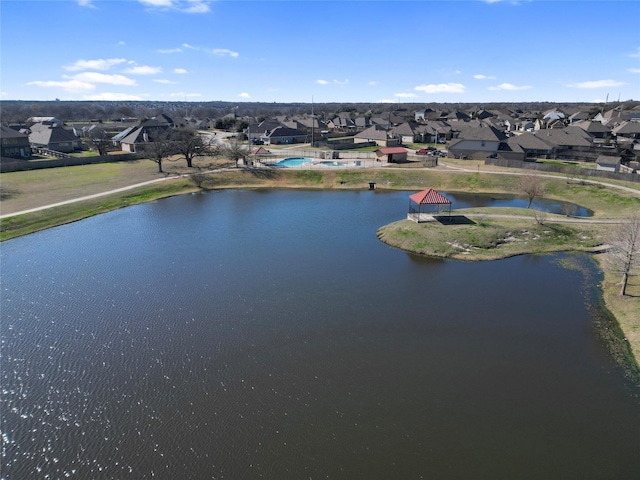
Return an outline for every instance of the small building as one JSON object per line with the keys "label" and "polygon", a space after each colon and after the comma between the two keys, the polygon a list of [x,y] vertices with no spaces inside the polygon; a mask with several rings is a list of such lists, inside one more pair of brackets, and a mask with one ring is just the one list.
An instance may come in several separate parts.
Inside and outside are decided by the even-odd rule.
{"label": "small building", "polygon": [[604,171],[613,172],[617,173],[620,171],[621,157],[617,156],[599,155],[596,160],[597,170]]}
{"label": "small building", "polygon": [[408,150],[402,147],[387,147],[385,148],[381,148],[374,151],[377,157],[377,161],[389,163],[394,163],[407,162]]}

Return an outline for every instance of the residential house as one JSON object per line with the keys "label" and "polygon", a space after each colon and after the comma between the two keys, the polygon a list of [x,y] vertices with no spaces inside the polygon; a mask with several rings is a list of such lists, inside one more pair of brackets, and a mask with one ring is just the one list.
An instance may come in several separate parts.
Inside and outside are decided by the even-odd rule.
{"label": "residential house", "polygon": [[392,136],[388,130],[382,127],[374,125],[369,128],[359,133],[354,136],[354,143],[374,143],[379,146],[384,147],[398,146],[400,143],[400,139]]}
{"label": "residential house", "polygon": [[577,127],[585,131],[592,138],[596,139],[605,140],[611,138],[612,134],[612,130],[610,126],[604,125],[600,122],[586,120],[588,121],[578,121],[573,123],[569,128],[573,128]]}
{"label": "residential house", "polygon": [[431,113],[435,111],[430,108],[424,108],[426,109],[419,110],[414,112],[414,117],[415,121],[427,121],[427,116]]}
{"label": "residential house", "polygon": [[270,145],[300,143],[306,143],[309,139],[308,134],[299,130],[283,126],[279,126],[270,131],[265,136],[261,137],[265,144]]}
{"label": "residential house", "polygon": [[356,126],[354,122],[351,118],[339,116],[336,117],[328,121],[327,124],[328,128],[334,131],[339,132],[347,133],[356,131]]}
{"label": "residential house", "polygon": [[0,157],[19,158],[31,158],[31,148],[29,139],[29,135],[26,134],[5,126],[0,126]]}
{"label": "residential house", "polygon": [[390,134],[399,138],[401,143],[414,143],[421,140],[420,136],[417,134],[416,129],[419,125],[408,122],[405,122],[395,127],[391,128],[389,132]]}
{"label": "residential house", "polygon": [[27,124],[31,125],[36,124],[57,125],[62,127],[65,123],[63,121],[55,117],[49,116],[48,117],[42,116],[37,117],[31,117],[27,119]]}
{"label": "residential house", "polygon": [[587,133],[580,134],[575,127],[569,127],[564,129],[551,129],[535,132],[536,137],[540,138],[547,143],[553,144],[555,148],[554,155],[557,157],[573,157],[582,152],[589,152],[591,148],[592,142],[582,134]]}
{"label": "residential house", "polygon": [[625,142],[623,143],[628,143],[634,140],[640,140],[640,122],[630,121],[625,121],[613,129],[612,132],[616,137],[618,143]]}
{"label": "residential house", "polygon": [[65,129],[57,124],[39,123],[30,126],[29,141],[32,147],[43,148],[59,152],[68,153],[82,149],[82,142],[80,138],[75,135],[73,131]]}
{"label": "residential house", "polygon": [[133,153],[137,152],[143,146],[148,143],[153,142],[158,135],[169,130],[173,124],[172,120],[165,115],[160,115],[144,121],[140,125],[130,128],[111,138],[116,142],[120,143],[121,150]]}
{"label": "residential house", "polygon": [[452,140],[448,148],[449,156],[454,157],[484,158],[491,155],[497,155],[501,142],[505,141],[507,137],[499,130],[494,127],[482,126],[476,128],[465,128],[459,134],[458,138]]}
{"label": "residential house", "polygon": [[556,146],[529,132],[526,132],[507,139],[507,144],[513,148],[516,145],[522,149],[525,154],[525,158],[551,158],[554,154]]}

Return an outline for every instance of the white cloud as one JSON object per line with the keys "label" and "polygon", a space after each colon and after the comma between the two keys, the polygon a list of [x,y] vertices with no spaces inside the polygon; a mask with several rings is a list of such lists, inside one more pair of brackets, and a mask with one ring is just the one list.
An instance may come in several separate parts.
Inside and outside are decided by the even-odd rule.
{"label": "white cloud", "polygon": [[239,57],[239,53],[228,49],[223,49],[217,48],[212,50],[212,53],[219,56],[229,56],[235,58]]}
{"label": "white cloud", "polygon": [[399,98],[415,98],[418,96],[414,93],[395,93],[394,95]]}
{"label": "white cloud", "polygon": [[636,52],[634,53],[629,54],[629,57],[636,58],[640,58],[640,47],[638,47]]}
{"label": "white cloud", "polygon": [[107,70],[116,65],[121,64],[126,62],[126,59],[122,58],[113,58],[109,59],[82,60],[77,60],[74,64],[62,67],[68,71],[93,70]]}
{"label": "white cloud", "polygon": [[209,5],[212,0],[138,0],[139,2],[148,7],[153,8],[177,10],[186,13],[206,13],[210,11]]}
{"label": "white cloud", "polygon": [[522,90],[526,90],[531,88],[533,87],[525,85],[523,86],[518,86],[508,83],[502,83],[501,85],[489,87],[489,90],[496,91],[506,90],[511,91]]}
{"label": "white cloud", "polygon": [[95,5],[92,4],[92,0],[77,0],[78,5],[83,7],[96,8]]}
{"label": "white cloud", "polygon": [[172,1],[174,0],[139,0],[141,4],[142,3],[149,6],[156,7],[172,7],[174,2]]}
{"label": "white cloud", "polygon": [[178,53],[184,51],[180,48],[175,48],[171,49],[158,49],[157,52],[163,54],[167,54]]}
{"label": "white cloud", "polygon": [[121,40],[121,42],[120,40],[117,44],[117,46],[125,46],[126,44],[126,42]]}
{"label": "white cloud", "polygon": [[174,68],[173,71],[173,73],[178,74],[185,74],[189,73],[188,70],[187,70],[183,68]]}
{"label": "white cloud", "polygon": [[640,73],[640,69],[636,68],[631,68],[627,70],[631,73]]}
{"label": "white cloud", "polygon": [[374,86],[378,85],[378,82],[376,81],[372,81],[368,82],[369,87],[370,86]]}
{"label": "white cloud", "polygon": [[318,79],[320,80],[316,80],[316,83],[323,85],[333,84],[334,85],[344,86],[348,84],[350,80],[346,79],[341,81],[342,80],[337,80],[335,79],[331,81],[329,81],[322,79]]}
{"label": "white cloud", "polygon": [[162,67],[140,66],[135,66],[125,70],[125,73],[140,75],[154,75],[162,72]]}
{"label": "white cloud", "polygon": [[472,78],[480,80],[490,79],[494,79],[497,77],[493,76],[490,76],[481,74],[477,74],[472,76],[474,77]]}
{"label": "white cloud", "polygon": [[39,87],[48,88],[61,88],[65,90],[74,92],[77,91],[84,91],[91,90],[95,89],[95,85],[91,83],[85,82],[78,80],[73,79],[65,81],[38,81],[28,82],[27,85],[34,85]]}
{"label": "white cloud", "polygon": [[189,49],[196,49],[198,48],[187,43],[183,43],[182,46],[183,47]]}
{"label": "white cloud", "polygon": [[129,86],[135,86],[136,82],[135,80],[119,74],[105,74],[97,72],[85,72],[71,76],[66,76],[63,78],[69,78],[73,80],[90,83],[102,83],[114,85]]}
{"label": "white cloud", "polygon": [[179,82],[169,80],[167,79],[153,79],[152,81],[157,83],[164,84],[176,84]]}
{"label": "white cloud", "polygon": [[142,97],[134,95],[122,93],[114,93],[104,92],[106,93],[99,94],[87,95],[83,96],[83,100],[94,101],[98,101],[102,100],[107,101],[138,101],[143,99]]}
{"label": "white cloud", "polygon": [[420,91],[431,94],[434,93],[463,93],[466,87],[464,85],[457,83],[449,83],[445,84],[435,84],[421,85],[414,88],[415,90]]}
{"label": "white cloud", "polygon": [[251,98],[249,94],[245,92],[241,92],[243,93],[238,94],[238,96],[244,98],[248,99]]}
{"label": "white cloud", "polygon": [[604,80],[582,82],[574,84],[566,84],[567,87],[583,89],[590,89],[611,87],[615,87],[619,86],[626,85],[626,83],[609,79]]}
{"label": "white cloud", "polygon": [[206,13],[210,11],[210,8],[208,3],[204,1],[193,0],[189,0],[189,3],[187,7],[182,10],[186,13]]}

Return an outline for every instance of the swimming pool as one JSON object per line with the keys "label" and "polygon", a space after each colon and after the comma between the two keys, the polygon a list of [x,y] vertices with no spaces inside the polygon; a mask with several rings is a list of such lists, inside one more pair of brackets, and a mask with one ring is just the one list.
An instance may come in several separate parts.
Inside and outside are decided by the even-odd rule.
{"label": "swimming pool", "polygon": [[300,166],[304,164],[312,162],[312,158],[300,157],[294,157],[290,158],[286,158],[275,163],[276,166],[291,167]]}

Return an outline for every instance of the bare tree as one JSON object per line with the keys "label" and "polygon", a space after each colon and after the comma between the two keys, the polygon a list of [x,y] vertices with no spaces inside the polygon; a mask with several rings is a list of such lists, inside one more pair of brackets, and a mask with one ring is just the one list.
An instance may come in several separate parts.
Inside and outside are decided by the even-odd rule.
{"label": "bare tree", "polygon": [[175,147],[171,137],[171,131],[159,131],[153,135],[153,136],[148,143],[145,144],[143,148],[144,153],[153,161],[158,164],[158,172],[163,174],[162,165],[163,161],[175,153]]}
{"label": "bare tree", "polygon": [[244,160],[245,162],[249,158],[251,154],[250,150],[247,145],[239,141],[236,140],[224,145],[219,152],[220,156],[221,156],[237,164],[238,160]]}
{"label": "bare tree", "polygon": [[620,295],[625,296],[629,276],[634,274],[636,270],[640,269],[640,214],[636,213],[626,222],[621,224],[611,232],[609,243],[611,247],[607,254],[607,264],[611,271],[622,276]]}
{"label": "bare tree", "polygon": [[112,141],[104,129],[100,128],[93,128],[88,134],[90,144],[101,156],[106,154],[110,149],[112,145]]}
{"label": "bare tree", "polygon": [[539,210],[535,209],[534,208],[533,213],[534,218],[539,225],[543,225],[547,222],[548,218],[548,212],[545,210]]}
{"label": "bare tree", "polygon": [[528,203],[527,208],[530,208],[532,202],[536,197],[540,197],[544,195],[544,185],[541,176],[537,174],[532,173],[528,173],[520,177],[518,184],[518,188],[526,195],[528,199]]}
{"label": "bare tree", "polygon": [[171,138],[174,143],[176,153],[181,155],[186,161],[189,168],[193,167],[193,159],[197,157],[206,156],[212,156],[216,153],[214,143],[209,138],[199,134],[192,128],[187,127],[177,129],[172,132]]}

